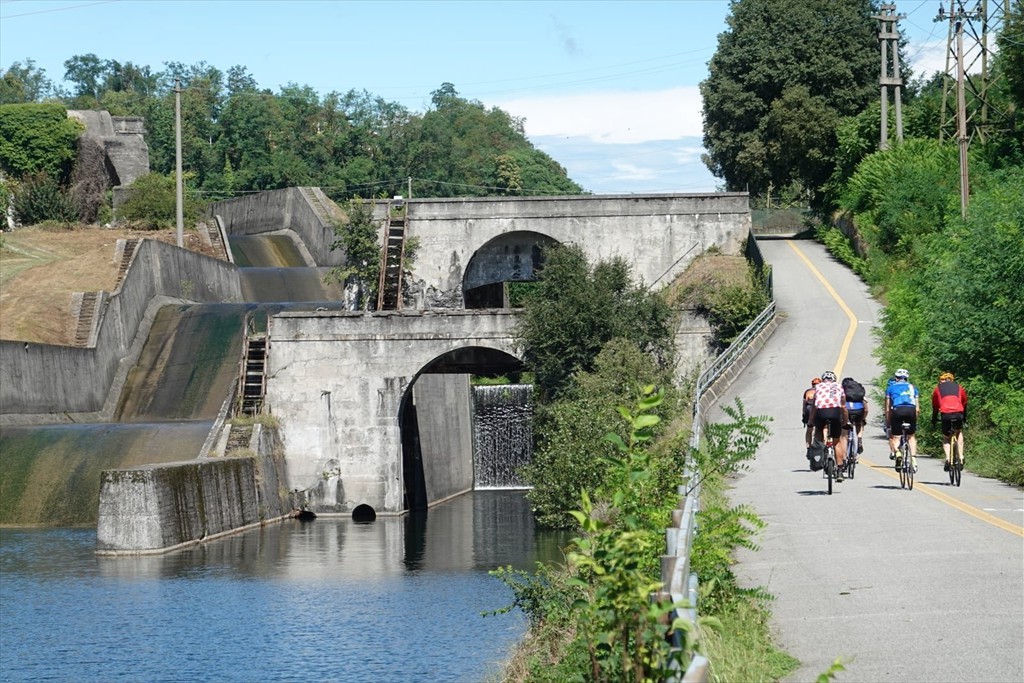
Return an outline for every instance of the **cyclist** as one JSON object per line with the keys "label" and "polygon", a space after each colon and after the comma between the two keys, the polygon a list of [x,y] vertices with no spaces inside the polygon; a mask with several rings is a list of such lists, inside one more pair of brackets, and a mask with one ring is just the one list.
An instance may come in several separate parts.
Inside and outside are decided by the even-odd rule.
{"label": "cyclist", "polygon": [[957,444],[962,464],[964,456],[964,440],[962,429],[966,420],[968,399],[965,390],[956,382],[953,374],[949,372],[940,373],[939,382],[932,394],[932,427],[936,425],[937,417],[941,412],[941,424],[943,436],[942,445],[945,458],[944,471],[949,471],[951,467],[951,439],[953,432],[957,432]]}
{"label": "cyclist", "polygon": [[861,384],[851,377],[847,377],[842,380],[842,385],[846,398],[846,407],[851,425],[856,429],[857,441],[857,454],[861,454],[863,450],[863,432],[869,412],[865,389]]}
{"label": "cyclist", "polygon": [[898,445],[904,421],[909,424],[908,433],[912,467],[917,471],[916,458],[916,430],[919,411],[919,393],[916,387],[909,382],[909,373],[906,369],[900,368],[894,374],[894,382],[889,385],[886,391],[886,400],[885,405],[886,423],[889,427],[889,434],[890,460],[896,460],[896,468],[901,467],[901,462],[897,455]]}
{"label": "cyclist", "polygon": [[837,381],[835,373],[831,371],[825,371],[821,376],[821,381],[815,388],[814,402],[811,409],[810,420],[814,426],[814,438],[823,442],[824,428],[828,423],[829,435],[835,446],[837,465],[836,482],[843,482],[843,468],[845,460],[845,441],[840,439],[842,428],[848,421],[845,405],[845,395],[842,388]]}
{"label": "cyclist", "polygon": [[814,377],[811,381],[811,386],[803,391],[802,408],[802,423],[805,428],[805,443],[807,451],[808,460],[811,456],[810,451],[812,443],[813,425],[809,420],[811,409],[814,403],[814,398],[815,388],[822,380],[818,377]]}

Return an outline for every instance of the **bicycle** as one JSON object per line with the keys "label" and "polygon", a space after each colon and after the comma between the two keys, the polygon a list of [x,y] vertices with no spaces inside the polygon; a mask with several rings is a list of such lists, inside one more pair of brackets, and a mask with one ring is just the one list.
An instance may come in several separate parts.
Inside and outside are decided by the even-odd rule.
{"label": "bicycle", "polygon": [[827,435],[827,424],[826,426],[826,437],[824,449],[824,462],[823,475],[827,480],[827,486],[828,494],[832,496],[833,490],[833,482],[838,472],[837,462],[835,452],[835,447],[831,437]]}
{"label": "bicycle", "polygon": [[914,474],[912,458],[910,452],[909,435],[907,431],[910,427],[910,423],[902,422],[902,432],[897,452],[897,463],[896,468],[899,474],[901,488],[905,487],[909,490],[913,490]]}
{"label": "bicycle", "polygon": [[961,483],[961,476],[963,468],[963,462],[959,447],[959,440],[961,435],[962,427],[953,428],[950,438],[951,462],[949,473],[950,484],[959,487]]}
{"label": "bicycle", "polygon": [[857,425],[852,423],[847,425],[849,432],[847,438],[847,453],[844,465],[844,470],[848,479],[853,479],[855,470],[857,463],[858,441],[857,432]]}

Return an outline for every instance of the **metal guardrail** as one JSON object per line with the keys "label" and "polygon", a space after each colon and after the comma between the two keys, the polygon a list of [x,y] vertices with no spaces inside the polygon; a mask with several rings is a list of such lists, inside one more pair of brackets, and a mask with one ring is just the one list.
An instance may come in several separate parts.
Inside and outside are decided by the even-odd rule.
{"label": "metal guardrail", "polygon": [[[695,535],[698,531],[696,515],[699,510],[701,486],[692,455],[688,454],[683,473],[683,482],[677,489],[680,496],[680,505],[672,514],[672,526],[666,530],[666,554],[661,559],[661,576],[664,593],[668,593],[674,602],[684,604],[671,616],[683,618],[695,624],[697,620],[698,577],[690,571],[690,552]],[[741,356],[764,329],[776,318],[776,304],[768,282],[770,303],[745,329],[724,352],[717,357],[698,377],[693,395],[693,420],[689,445],[691,454],[700,447],[704,396]],[[710,679],[710,661],[702,655],[695,655],[684,672],[679,672],[671,679],[672,683],[707,683]],[[681,647],[682,642],[676,642],[674,647]]]}

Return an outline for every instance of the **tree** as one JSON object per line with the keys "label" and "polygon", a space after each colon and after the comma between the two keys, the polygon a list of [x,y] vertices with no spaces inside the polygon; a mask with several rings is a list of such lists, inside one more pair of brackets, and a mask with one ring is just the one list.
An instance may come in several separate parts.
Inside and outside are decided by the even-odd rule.
{"label": "tree", "polygon": [[593,370],[595,358],[607,342],[617,338],[629,340],[645,353],[650,353],[663,365],[670,365],[672,337],[670,325],[671,311],[662,299],[645,288],[631,283],[629,265],[619,257],[591,267],[579,245],[558,245],[544,251],[544,266],[539,275],[537,284],[526,296],[526,306],[515,334],[526,364],[536,373],[536,383],[545,398],[555,399],[566,389],[574,372]]}
{"label": "tree", "polygon": [[349,201],[347,207],[347,220],[336,222],[334,226],[335,240],[331,249],[343,249],[345,254],[345,264],[331,270],[326,278],[346,285],[355,287],[358,293],[356,302],[361,310],[369,310],[371,300],[376,294],[380,265],[380,249],[377,239],[378,227],[372,218],[372,204],[356,198]]}
{"label": "tree", "polygon": [[97,102],[102,94],[101,85],[105,76],[109,70],[109,62],[102,60],[94,53],[90,53],[83,55],[76,55],[63,62],[66,69],[64,79],[74,84],[75,88],[72,94],[76,97]]}
{"label": "tree", "polygon": [[68,173],[75,154],[75,142],[83,127],[77,120],[68,118],[66,109],[61,104],[47,103],[43,104],[13,104],[0,106],[0,169],[16,178],[40,172],[60,180]]}
{"label": "tree", "polygon": [[732,0],[727,31],[719,35],[719,45],[709,65],[709,77],[700,84],[703,101],[705,163],[715,176],[724,179],[728,190],[763,194],[796,185],[813,192],[830,176],[836,145],[833,129],[839,117],[857,114],[876,94],[879,65],[876,21],[870,18],[877,8],[874,0],[854,0],[838,3],[831,0]]}
{"label": "tree", "polygon": [[40,102],[50,96],[53,90],[52,82],[45,76],[45,70],[36,67],[33,59],[26,59],[24,65],[16,61],[5,71],[0,79],[0,105],[7,104],[32,103]]}

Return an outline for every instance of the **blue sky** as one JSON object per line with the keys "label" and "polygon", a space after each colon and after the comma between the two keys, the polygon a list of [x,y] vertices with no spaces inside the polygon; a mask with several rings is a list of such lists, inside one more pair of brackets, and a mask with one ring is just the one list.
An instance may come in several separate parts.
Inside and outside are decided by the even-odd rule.
{"label": "blue sky", "polygon": [[[463,96],[523,117],[528,138],[566,167],[570,177],[595,194],[715,191],[718,182],[701,163],[701,103],[697,85],[704,79],[730,6],[727,0],[524,2],[397,2],[237,0],[0,0],[0,68],[30,58],[56,83],[62,83],[65,59],[92,52],[101,58],[146,65],[159,72],[165,62],[206,63],[225,71],[236,63],[246,66],[260,86],[275,90],[289,82],[311,86],[321,93],[363,89],[418,112],[427,108],[431,92],[447,81]],[[913,67],[918,73],[944,69],[946,25],[933,22],[937,0],[896,2]]]}

